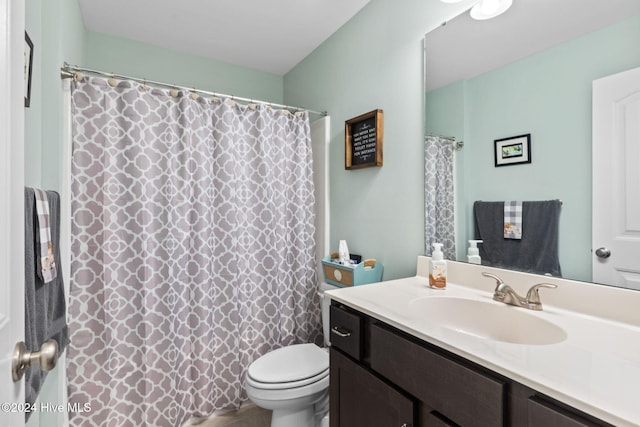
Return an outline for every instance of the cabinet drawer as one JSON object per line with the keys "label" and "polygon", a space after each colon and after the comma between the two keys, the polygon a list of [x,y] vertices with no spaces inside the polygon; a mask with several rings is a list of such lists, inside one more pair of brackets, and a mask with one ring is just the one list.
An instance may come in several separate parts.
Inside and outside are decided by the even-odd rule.
{"label": "cabinet drawer", "polygon": [[350,312],[335,305],[330,306],[330,340],[331,346],[339,349],[355,359],[360,360],[362,356],[362,329],[363,320],[361,316]]}
{"label": "cabinet drawer", "polygon": [[556,406],[549,402],[544,401],[535,396],[528,399],[528,426],[532,427],[541,426],[568,427],[601,427],[609,424],[592,422],[572,413],[566,411]]}
{"label": "cabinet drawer", "polygon": [[384,327],[374,324],[371,328],[371,368],[385,377],[455,423],[464,426],[502,426],[504,422],[506,386],[504,382],[490,377],[415,343]]}

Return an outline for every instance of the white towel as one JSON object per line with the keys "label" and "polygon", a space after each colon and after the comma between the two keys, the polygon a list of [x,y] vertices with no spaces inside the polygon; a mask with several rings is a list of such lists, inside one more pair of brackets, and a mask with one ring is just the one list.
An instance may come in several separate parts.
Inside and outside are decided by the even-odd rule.
{"label": "white towel", "polygon": [[504,239],[522,239],[522,201],[504,201]]}
{"label": "white towel", "polygon": [[57,273],[54,255],[53,244],[51,238],[49,203],[45,191],[40,189],[34,189],[35,193],[37,219],[36,242],[36,259],[40,261],[36,270],[38,275],[44,283],[50,282],[57,277]]}

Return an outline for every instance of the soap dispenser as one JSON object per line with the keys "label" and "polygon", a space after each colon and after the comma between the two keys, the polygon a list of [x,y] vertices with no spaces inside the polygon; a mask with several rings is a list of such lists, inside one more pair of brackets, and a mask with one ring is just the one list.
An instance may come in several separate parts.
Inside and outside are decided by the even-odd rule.
{"label": "soap dispenser", "polygon": [[434,250],[431,257],[429,275],[429,287],[436,289],[446,289],[447,273],[447,262],[443,259],[442,244],[440,243],[433,243]]}
{"label": "soap dispenser", "polygon": [[480,240],[469,240],[469,245],[467,257],[467,261],[470,263],[475,264],[481,264],[481,258],[479,254],[479,250],[477,246],[478,243],[482,243],[484,241]]}

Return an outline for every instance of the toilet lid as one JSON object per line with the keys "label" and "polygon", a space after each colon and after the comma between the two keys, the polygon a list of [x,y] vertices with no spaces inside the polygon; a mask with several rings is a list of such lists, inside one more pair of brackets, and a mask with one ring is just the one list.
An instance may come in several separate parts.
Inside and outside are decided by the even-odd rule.
{"label": "toilet lid", "polygon": [[248,375],[254,380],[263,383],[283,383],[294,382],[317,376],[329,368],[329,356],[327,352],[314,344],[303,344],[293,345],[277,349],[264,355],[252,363],[248,370]]}

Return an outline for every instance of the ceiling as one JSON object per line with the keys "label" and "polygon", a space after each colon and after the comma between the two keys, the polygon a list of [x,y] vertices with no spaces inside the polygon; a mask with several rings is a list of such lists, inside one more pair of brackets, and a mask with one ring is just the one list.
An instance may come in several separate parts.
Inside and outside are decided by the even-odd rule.
{"label": "ceiling", "polygon": [[284,75],[363,8],[370,0],[110,0],[106,1],[88,0],[78,0],[84,23],[89,30],[129,39],[191,54],[210,58],[279,75]]}
{"label": "ceiling", "polygon": [[468,13],[464,13],[429,33],[425,39],[425,51],[427,59],[425,63],[425,90],[431,90],[459,80],[469,79],[490,70],[604,27],[640,12],[640,0],[514,0],[511,8],[504,14],[486,21],[474,21]]}

